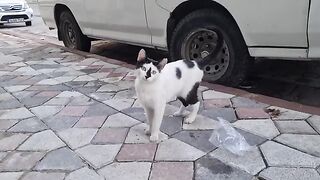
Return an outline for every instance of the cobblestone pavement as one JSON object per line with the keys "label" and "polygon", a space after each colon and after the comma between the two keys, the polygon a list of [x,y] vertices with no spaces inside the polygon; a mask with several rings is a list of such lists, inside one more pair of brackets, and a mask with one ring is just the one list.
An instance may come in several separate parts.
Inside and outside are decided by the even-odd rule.
{"label": "cobblestone pavement", "polygon": [[[144,135],[145,123],[145,116],[136,99],[133,87],[134,75],[129,66],[121,62],[110,59],[101,60],[89,55],[85,56],[69,52],[57,46],[39,44],[33,41],[6,35],[0,33],[0,180],[101,180],[105,179],[118,180],[176,180],[206,180],[219,179],[251,180],[261,177],[265,179],[301,179],[316,180],[320,179],[320,117],[314,115],[272,106],[241,97],[212,90],[202,86],[201,95],[203,99],[200,113],[193,124],[184,125],[181,118],[169,116],[179,107],[175,100],[168,105],[162,126],[161,143],[149,143],[148,137]],[[213,130],[219,127],[216,118],[219,116],[229,120],[254,148],[251,152],[239,157],[212,145],[208,140]]]}

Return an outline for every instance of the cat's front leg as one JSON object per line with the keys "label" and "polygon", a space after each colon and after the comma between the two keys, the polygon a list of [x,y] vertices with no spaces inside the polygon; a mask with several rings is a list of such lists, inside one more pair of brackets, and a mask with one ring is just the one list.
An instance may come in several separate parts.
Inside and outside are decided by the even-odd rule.
{"label": "cat's front leg", "polygon": [[151,131],[150,141],[155,142],[157,142],[159,139],[160,127],[162,122],[165,109],[166,102],[162,102],[157,105],[154,110],[154,116],[152,122],[151,121],[152,125],[151,127],[150,125]]}
{"label": "cat's front leg", "polygon": [[192,110],[189,115],[185,118],[184,123],[186,124],[190,124],[195,121],[195,119],[199,110],[200,104],[199,100],[198,102],[192,105],[191,106]]}
{"label": "cat's front leg", "polygon": [[151,135],[152,124],[154,123],[152,123],[154,116],[154,110],[153,108],[145,107],[144,109],[146,113],[146,117],[147,121],[145,122],[149,125],[148,126],[145,132],[146,135]]}

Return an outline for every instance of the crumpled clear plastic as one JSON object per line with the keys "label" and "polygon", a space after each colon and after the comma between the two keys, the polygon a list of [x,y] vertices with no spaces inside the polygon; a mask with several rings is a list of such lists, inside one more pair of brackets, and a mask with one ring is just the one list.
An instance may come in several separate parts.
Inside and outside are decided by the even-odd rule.
{"label": "crumpled clear plastic", "polygon": [[250,146],[247,142],[245,138],[240,133],[235,130],[229,122],[220,117],[218,117],[219,123],[220,123],[220,127],[218,129],[214,130],[209,140],[211,143],[217,147],[226,149],[232,153],[237,155],[242,156],[247,152],[252,150],[254,146]]}

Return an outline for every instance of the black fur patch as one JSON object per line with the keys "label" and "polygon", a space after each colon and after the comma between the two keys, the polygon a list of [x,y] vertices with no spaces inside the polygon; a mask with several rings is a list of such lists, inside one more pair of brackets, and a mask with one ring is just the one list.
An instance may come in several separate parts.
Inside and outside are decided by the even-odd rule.
{"label": "black fur patch", "polygon": [[176,75],[178,79],[181,79],[181,71],[177,66],[176,71]]}
{"label": "black fur patch", "polygon": [[151,69],[150,67],[146,74],[146,79],[150,78],[151,76]]}
{"label": "black fur patch", "polygon": [[158,67],[159,63],[158,61],[152,59],[147,57],[148,58],[143,59],[145,60],[138,61],[137,60],[136,69],[141,68],[144,64],[148,64],[151,63],[159,69]]}
{"label": "black fur patch", "polygon": [[187,60],[183,60],[183,61],[187,66],[189,68],[193,68],[195,65],[193,61]]}
{"label": "black fur patch", "polygon": [[197,103],[199,101],[197,93],[198,87],[199,89],[200,83],[198,82],[196,83],[195,83],[193,87],[188,94],[186,98],[187,99],[181,98],[183,97],[178,97],[178,98],[186,108],[188,105],[192,105]]}

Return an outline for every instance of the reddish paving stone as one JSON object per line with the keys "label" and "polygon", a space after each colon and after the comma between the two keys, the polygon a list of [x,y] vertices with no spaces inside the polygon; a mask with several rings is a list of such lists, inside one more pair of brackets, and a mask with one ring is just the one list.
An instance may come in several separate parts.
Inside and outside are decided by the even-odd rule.
{"label": "reddish paving stone", "polygon": [[118,161],[153,161],[153,160],[156,150],[157,145],[155,144],[124,144],[124,145],[118,155],[117,158]]}
{"label": "reddish paving stone", "polygon": [[85,117],[81,118],[75,126],[75,127],[88,128],[97,128],[101,127],[104,122],[105,121],[107,117],[105,116],[94,116],[90,117]]}
{"label": "reddish paving stone", "polygon": [[204,104],[205,109],[214,108],[220,108],[231,107],[231,103],[229,99],[209,99],[211,100],[206,100],[203,102]]}
{"label": "reddish paving stone", "polygon": [[157,162],[153,164],[150,180],[192,180],[193,178],[193,163],[191,162]]}
{"label": "reddish paving stone", "polygon": [[123,143],[126,137],[128,130],[128,128],[101,128],[93,139],[92,142],[94,144],[116,144]]}
{"label": "reddish paving stone", "polygon": [[59,115],[64,116],[77,116],[77,117],[81,116],[85,113],[88,108],[87,106],[68,106],[64,108],[59,114]]}
{"label": "reddish paving stone", "polygon": [[265,109],[259,108],[236,108],[236,112],[237,116],[241,119],[265,119],[270,118],[269,114],[268,114],[263,110]]}

